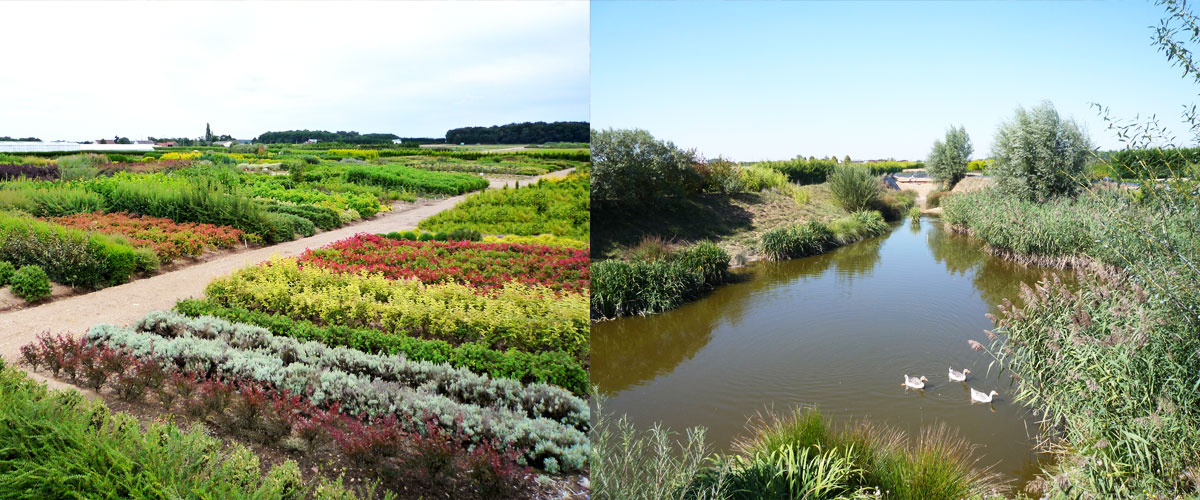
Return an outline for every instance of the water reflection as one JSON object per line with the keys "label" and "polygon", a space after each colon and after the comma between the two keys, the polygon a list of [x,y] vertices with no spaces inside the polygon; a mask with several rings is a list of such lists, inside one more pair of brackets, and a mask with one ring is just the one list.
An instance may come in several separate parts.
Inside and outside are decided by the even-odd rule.
{"label": "water reflection", "polygon": [[[891,233],[814,257],[774,263],[758,263],[738,272],[740,282],[719,288],[701,300],[665,314],[598,323],[592,329],[592,380],[609,399],[605,409],[626,414],[642,425],[659,422],[676,429],[703,424],[718,447],[724,448],[743,431],[747,417],[767,406],[818,405],[826,415],[843,420],[867,417],[914,432],[933,422],[946,421],[984,449],[989,462],[999,462],[1001,472],[1024,478],[1035,466],[1036,457],[1030,450],[1035,422],[1009,398],[1008,381],[987,377],[987,359],[970,349],[966,341],[992,325],[983,316],[1005,297],[1015,298],[1022,282],[1031,283],[1062,272],[1026,268],[988,256],[976,240],[944,232],[939,221],[924,220],[919,226],[896,227]],[[1002,392],[993,412],[981,405],[971,405],[964,385],[946,381],[946,366],[972,369],[971,387]],[[905,393],[898,385],[905,374],[928,375],[931,381],[925,392]]]}

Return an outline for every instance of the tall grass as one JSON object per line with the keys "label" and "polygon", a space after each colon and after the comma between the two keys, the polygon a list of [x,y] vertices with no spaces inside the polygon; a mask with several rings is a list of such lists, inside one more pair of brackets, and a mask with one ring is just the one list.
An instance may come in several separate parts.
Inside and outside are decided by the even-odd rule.
{"label": "tall grass", "polygon": [[[704,292],[725,281],[730,257],[725,250],[710,242],[703,242],[685,249],[670,251],[657,249],[638,252],[640,259],[628,261],[614,259],[593,263],[590,270],[591,280],[591,315],[593,319],[612,318],[623,316],[652,314],[671,310],[698,297]],[[644,245],[649,249],[654,245]]]}
{"label": "tall grass", "polygon": [[807,408],[784,414],[764,413],[751,420],[748,434],[735,443],[732,454],[709,454],[703,428],[689,429],[682,438],[657,425],[640,432],[625,418],[616,419],[602,412],[592,434],[592,469],[593,491],[598,499],[815,500],[838,499],[943,500],[1001,498],[1007,487],[990,468],[981,464],[976,448],[942,424],[927,428],[914,438],[899,430],[862,423],[835,428],[815,409]]}
{"label": "tall grass", "polygon": [[802,257],[820,254],[833,248],[885,233],[889,227],[878,212],[857,212],[826,224],[819,221],[812,221],[802,224],[781,227],[768,231],[762,235],[760,242],[761,249],[768,259],[777,260]]}
{"label": "tall grass", "polygon": [[882,196],[882,185],[878,177],[872,174],[869,169],[860,165],[847,164],[836,166],[830,174],[828,178],[829,187],[836,201],[846,210],[851,212],[867,210],[874,207],[879,201]]}

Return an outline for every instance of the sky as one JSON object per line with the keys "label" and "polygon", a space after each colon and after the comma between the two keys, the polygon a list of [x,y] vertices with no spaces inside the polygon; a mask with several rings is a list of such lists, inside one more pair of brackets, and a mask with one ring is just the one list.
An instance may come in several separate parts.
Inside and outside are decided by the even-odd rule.
{"label": "sky", "polygon": [[200,137],[209,122],[214,133],[249,139],[265,131],[300,129],[394,133],[404,137],[442,137],[450,128],[530,121],[587,121],[589,110],[589,5],[585,2],[561,2],[337,2],[106,2],[62,3],[0,2],[0,19],[7,20],[0,34],[0,136],[38,137],[44,140],[90,140],[115,137]]}
{"label": "sky", "polygon": [[742,161],[850,155],[852,159],[923,159],[949,126],[964,126],[972,139],[976,159],[988,157],[995,131],[1020,106],[1028,108],[1050,100],[1059,112],[1083,125],[1099,149],[1119,149],[1121,144],[1089,103],[1101,103],[1118,118],[1155,115],[1181,138],[1189,137],[1180,117],[1183,104],[1200,103],[1200,89],[1151,46],[1151,36],[1164,11],[1150,2],[1123,1],[1077,2],[594,2],[591,11],[591,115],[593,128],[642,128],[683,148],[695,148],[708,157],[722,156]]}

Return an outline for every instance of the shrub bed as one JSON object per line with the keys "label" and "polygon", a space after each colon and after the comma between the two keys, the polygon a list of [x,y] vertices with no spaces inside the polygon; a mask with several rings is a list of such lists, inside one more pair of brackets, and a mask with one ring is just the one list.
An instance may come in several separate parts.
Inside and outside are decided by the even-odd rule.
{"label": "shrub bed", "polygon": [[528,236],[546,234],[583,240],[590,239],[589,184],[587,172],[577,172],[561,179],[542,179],[536,184],[524,187],[495,189],[473,194],[450,210],[444,211],[421,221],[417,227],[429,231],[451,231],[457,229],[470,229],[486,234],[511,234]]}
{"label": "shrub bed", "polygon": [[489,184],[488,180],[479,176],[461,173],[427,171],[399,165],[384,165],[382,166],[358,166],[349,168],[346,172],[346,180],[350,182],[380,186],[392,189],[405,189],[419,192],[446,195],[456,195],[487,188]]}
{"label": "shrub bed", "polygon": [[186,299],[177,303],[176,311],[192,317],[211,316],[265,328],[275,334],[292,337],[300,340],[317,341],[330,346],[343,346],[366,352],[403,355],[409,359],[459,367],[496,378],[508,378],[528,384],[538,382],[558,385],[580,396],[590,393],[588,370],[571,356],[561,351],[530,353],[512,349],[501,352],[473,343],[467,343],[456,346],[444,341],[421,339],[372,329],[337,326],[319,326],[309,321],[298,320],[282,315],[265,313],[238,307],[225,307],[208,300]]}
{"label": "shrub bed", "polygon": [[427,284],[450,282],[464,283],[484,291],[497,289],[512,281],[572,292],[585,292],[589,284],[588,267],[589,257],[586,250],[570,250],[559,247],[455,241],[450,242],[397,240],[370,234],[360,234],[318,249],[309,249],[298,258],[302,265],[313,265],[343,273],[379,273],[390,279],[416,279]]}
{"label": "shrub bed", "polygon": [[477,439],[494,441],[524,452],[528,462],[552,470],[575,470],[583,466],[586,450],[586,426],[581,430],[572,425],[546,418],[531,418],[501,406],[480,406],[455,402],[450,398],[361,372],[353,368],[346,370],[305,362],[303,353],[291,352],[286,359],[261,350],[230,345],[217,335],[207,338],[200,336],[219,327],[199,318],[194,329],[185,324],[170,328],[176,336],[166,337],[153,333],[101,324],[92,327],[85,337],[89,343],[104,345],[143,359],[152,359],[164,367],[181,367],[209,378],[265,384],[303,397],[315,405],[326,407],[333,405],[343,413],[356,417],[409,419],[418,419],[429,414],[433,423],[448,431],[461,431]]}
{"label": "shrub bed", "polygon": [[235,247],[243,238],[243,232],[231,227],[197,223],[176,223],[170,219],[114,213],[95,212],[55,218],[49,221],[68,227],[85,231],[124,236],[134,246],[152,248],[162,262],[168,262],[181,257],[197,257],[209,249],[225,249]]}
{"label": "shrub bed", "polygon": [[7,181],[17,179],[53,180],[58,179],[60,175],[58,167],[53,165],[11,164],[0,164],[0,180]]}
{"label": "shrub bed", "polygon": [[384,331],[424,338],[442,339],[455,344],[476,343],[495,349],[516,348],[533,352],[563,350],[583,360],[588,350],[588,324],[585,298],[576,294],[563,295],[546,288],[510,283],[483,296],[472,287],[456,284],[427,285],[415,280],[390,280],[380,275],[355,275],[338,273],[312,266],[301,267],[295,259],[276,259],[264,265],[246,268],[213,281],[206,289],[206,295],[219,304],[284,315],[328,325],[378,328]]}
{"label": "shrub bed", "polygon": [[86,232],[31,218],[0,214],[0,260],[8,261],[16,266],[36,265],[44,269],[51,279],[62,284],[97,289],[129,281],[133,273],[155,271],[160,263],[151,250],[135,248],[110,236]]}

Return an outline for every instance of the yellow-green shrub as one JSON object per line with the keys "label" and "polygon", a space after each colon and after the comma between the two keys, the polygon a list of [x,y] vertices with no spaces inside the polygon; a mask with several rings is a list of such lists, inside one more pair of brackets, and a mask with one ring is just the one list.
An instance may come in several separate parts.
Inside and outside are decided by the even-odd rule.
{"label": "yellow-green shrub", "polygon": [[511,235],[497,236],[487,236],[483,237],[483,242],[494,243],[502,243],[533,244],[566,247],[567,248],[585,248],[590,244],[586,241],[583,241],[571,238],[556,236],[552,234],[542,234],[534,236]]}
{"label": "yellow-green shrub", "polygon": [[343,274],[314,267],[301,267],[295,259],[274,259],[269,264],[246,268],[211,282],[206,290],[207,297],[223,305],[279,314],[320,324],[373,328],[417,337],[446,340],[453,343],[478,343],[493,349],[513,348],[533,352],[561,350],[580,358],[585,357],[588,349],[588,300],[583,294],[557,293],[547,288],[512,283],[492,292],[481,294],[474,288],[458,284],[427,285],[415,280],[390,280],[379,275]]}

